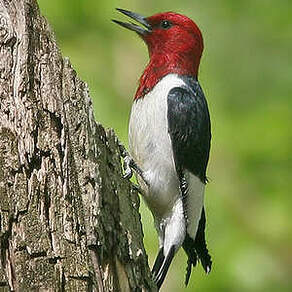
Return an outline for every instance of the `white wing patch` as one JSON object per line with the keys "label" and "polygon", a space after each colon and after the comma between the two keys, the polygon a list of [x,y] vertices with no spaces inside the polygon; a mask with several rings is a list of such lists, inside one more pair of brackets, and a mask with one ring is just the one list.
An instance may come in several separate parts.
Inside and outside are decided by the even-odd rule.
{"label": "white wing patch", "polygon": [[186,204],[187,212],[187,231],[191,238],[195,240],[195,238],[197,231],[200,218],[204,202],[204,196],[205,184],[201,182],[201,180],[197,177],[191,173],[188,173],[187,177],[188,185],[188,192]]}

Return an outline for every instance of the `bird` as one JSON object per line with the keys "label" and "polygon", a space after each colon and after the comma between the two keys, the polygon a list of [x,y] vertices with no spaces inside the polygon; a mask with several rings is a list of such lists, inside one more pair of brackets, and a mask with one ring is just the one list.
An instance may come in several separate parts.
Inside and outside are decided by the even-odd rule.
{"label": "bird", "polygon": [[144,199],[153,216],[156,230],[158,234],[159,250],[152,269],[153,279],[159,290],[162,285],[174,257],[178,250],[182,247],[188,257],[185,284],[188,285],[192,269],[199,261],[207,274],[211,271],[212,261],[206,243],[205,235],[206,215],[204,205],[204,194],[207,181],[206,170],[209,158],[211,139],[211,124],[207,101],[198,80],[198,72],[204,45],[201,31],[194,21],[184,15],[173,12],[158,13],[148,17],[123,9],[117,8],[118,11],[135,21],[125,22],[118,20],[111,20],[121,26],[137,33],[147,45],[149,54],[149,62],[139,80],[139,84],[134,98],[129,120],[129,153],[124,155],[125,177],[130,179],[134,169]]}

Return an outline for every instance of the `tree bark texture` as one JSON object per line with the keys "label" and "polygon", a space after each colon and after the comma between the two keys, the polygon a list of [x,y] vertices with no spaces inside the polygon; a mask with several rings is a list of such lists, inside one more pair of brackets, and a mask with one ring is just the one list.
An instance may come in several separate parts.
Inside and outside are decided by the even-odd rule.
{"label": "tree bark texture", "polygon": [[99,124],[95,122],[87,85],[78,78],[68,59],[63,59],[56,45],[55,39],[47,22],[40,14],[39,9],[35,0],[0,0],[0,249],[1,253],[0,290],[6,291],[155,291],[151,277],[143,244],[143,237],[139,212],[139,198],[131,183],[122,178],[122,173],[119,142],[112,130],[106,130]]}

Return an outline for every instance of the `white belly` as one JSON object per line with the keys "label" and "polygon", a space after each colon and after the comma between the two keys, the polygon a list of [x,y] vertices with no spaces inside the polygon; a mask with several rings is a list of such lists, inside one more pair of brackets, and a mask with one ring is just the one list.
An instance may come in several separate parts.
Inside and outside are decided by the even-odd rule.
{"label": "white belly", "polygon": [[175,167],[170,137],[168,133],[167,116],[167,97],[170,90],[176,86],[180,86],[185,83],[174,74],[170,74],[163,78],[153,89],[150,93],[134,102],[131,113],[129,125],[129,141],[130,153],[138,165],[143,171],[145,178],[149,183],[149,188],[144,187],[146,194],[145,199],[151,211],[160,217],[165,217],[171,210],[175,202],[178,198],[180,194],[179,189],[179,183]]}
{"label": "white belly", "polygon": [[[142,170],[145,178],[149,184],[149,188],[139,177],[139,182],[145,193],[144,199],[157,220],[166,219],[174,212],[181,195],[179,187],[179,181],[175,167],[171,142],[168,132],[167,111],[167,97],[169,92],[173,87],[182,85],[185,83],[174,74],[170,74],[163,78],[154,88],[151,92],[144,97],[135,101],[132,107],[129,124],[129,145],[131,155],[137,164]],[[190,236],[194,239],[196,234],[204,199],[204,185],[197,177],[190,173],[186,173],[186,177],[189,188],[185,211],[187,216],[187,229]],[[180,207],[178,212],[183,214],[183,211]],[[179,228],[176,224],[175,228]]]}

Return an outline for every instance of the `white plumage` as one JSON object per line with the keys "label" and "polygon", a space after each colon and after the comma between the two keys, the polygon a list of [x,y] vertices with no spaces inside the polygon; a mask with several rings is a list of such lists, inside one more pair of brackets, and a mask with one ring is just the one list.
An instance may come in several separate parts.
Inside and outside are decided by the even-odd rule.
{"label": "white plumage", "polygon": [[[134,102],[132,108],[129,125],[129,144],[131,156],[143,172],[143,178],[147,181],[147,185],[141,178],[138,178],[139,182],[145,193],[144,199],[152,212],[155,220],[155,224],[159,234],[160,247],[164,246],[164,254],[166,256],[172,246],[180,247],[185,237],[186,229],[193,240],[195,237],[203,204],[204,185],[197,177],[190,173],[185,174],[189,188],[187,202],[183,205],[181,193],[179,186],[179,179],[176,171],[171,141],[168,131],[167,106],[167,97],[170,90],[175,87],[180,87],[187,84],[176,74],[169,74],[162,79],[148,94]],[[186,209],[186,218],[184,215],[184,205]]]}

